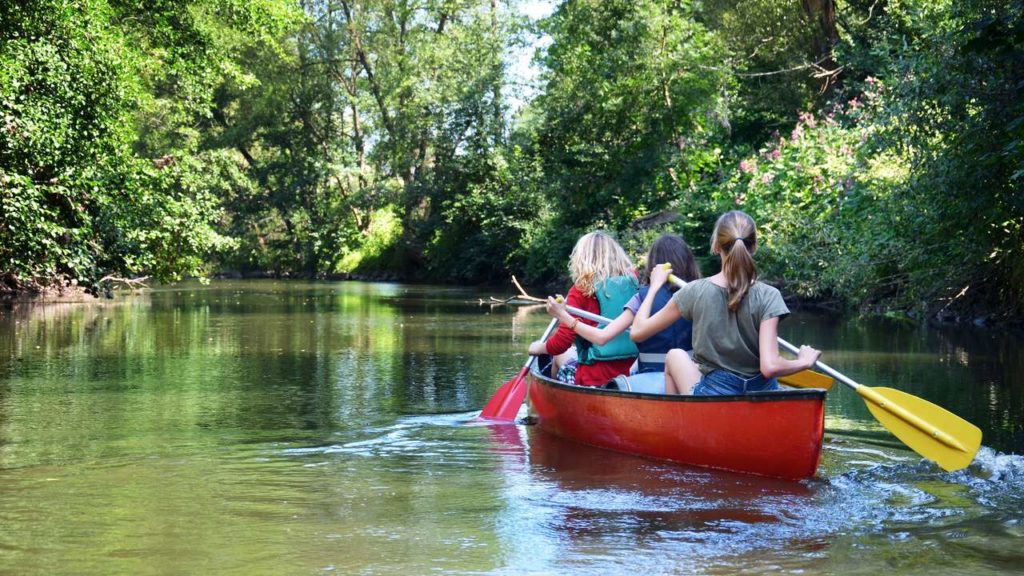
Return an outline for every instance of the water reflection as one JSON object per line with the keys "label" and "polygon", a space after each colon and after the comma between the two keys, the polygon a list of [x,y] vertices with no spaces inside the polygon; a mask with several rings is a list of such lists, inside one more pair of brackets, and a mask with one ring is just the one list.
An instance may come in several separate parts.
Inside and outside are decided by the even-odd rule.
{"label": "water reflection", "polygon": [[[488,432],[503,476],[507,478],[507,509],[500,527],[509,566],[539,574],[555,565],[585,574],[621,570],[703,574],[768,571],[869,573],[881,570],[914,573],[915,568],[940,562],[962,573],[987,573],[972,559],[987,556],[999,572],[1024,559],[1019,550],[1012,552],[1001,548],[1020,536],[1024,518],[1024,458],[999,454],[985,447],[972,468],[950,475],[932,465],[870,449],[851,447],[829,456],[846,460],[846,471],[829,477],[794,483],[663,464],[574,444],[536,430],[513,426],[490,426]],[[830,444],[825,452],[837,452]]]}
{"label": "water reflection", "polygon": [[496,450],[501,456],[502,474],[508,478],[509,511],[502,528],[503,540],[509,543],[509,565],[539,571],[551,566],[573,566],[577,571],[593,568],[595,557],[620,562],[627,558],[629,566],[646,565],[657,572],[673,565],[675,570],[702,572],[714,559],[774,547],[782,541],[807,551],[820,549],[824,544],[817,533],[807,532],[804,513],[815,506],[815,482],[797,483],[665,464],[572,443],[531,428],[527,431],[515,426],[489,426],[489,431]]}

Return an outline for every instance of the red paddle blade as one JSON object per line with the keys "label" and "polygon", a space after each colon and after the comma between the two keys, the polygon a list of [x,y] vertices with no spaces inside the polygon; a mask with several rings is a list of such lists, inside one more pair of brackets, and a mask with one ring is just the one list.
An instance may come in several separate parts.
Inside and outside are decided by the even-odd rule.
{"label": "red paddle blade", "polygon": [[484,419],[514,421],[526,394],[527,389],[525,378],[529,367],[524,367],[518,374],[500,387],[491,398],[480,413],[479,418]]}

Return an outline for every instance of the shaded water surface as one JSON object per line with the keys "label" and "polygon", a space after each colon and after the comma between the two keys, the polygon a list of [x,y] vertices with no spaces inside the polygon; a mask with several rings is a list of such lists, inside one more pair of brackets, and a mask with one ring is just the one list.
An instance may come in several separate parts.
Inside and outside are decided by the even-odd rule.
{"label": "shaded water surface", "polygon": [[946,474],[905,449],[876,423],[857,396],[838,386],[829,394],[822,465],[816,479],[795,483],[669,465],[570,444],[521,425],[482,425],[472,419],[497,386],[521,368],[526,344],[541,333],[548,318],[540,312],[479,304],[494,292],[390,284],[249,282],[181,285],[101,305],[58,305],[0,310],[0,574],[319,574],[527,573],[774,574],[1017,574],[1024,568],[1024,471],[1022,433],[1024,341],[1012,334],[988,331],[948,332],[795,315],[780,326],[783,337],[823,348],[827,362],[866,384],[899,388],[945,406],[983,427],[986,444],[969,470]]}

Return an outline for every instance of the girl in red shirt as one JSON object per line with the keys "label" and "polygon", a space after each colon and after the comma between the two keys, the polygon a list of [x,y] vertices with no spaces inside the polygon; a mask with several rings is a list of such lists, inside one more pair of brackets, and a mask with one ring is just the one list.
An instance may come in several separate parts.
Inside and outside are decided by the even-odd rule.
{"label": "girl in red shirt", "polygon": [[[621,313],[623,305],[637,291],[637,279],[631,262],[622,247],[605,232],[595,231],[585,235],[578,240],[570,256],[569,269],[573,284],[566,297],[566,304],[597,314],[614,317]],[[622,334],[625,341],[613,341],[598,349],[592,348],[589,342],[577,337],[575,329],[579,322],[596,327],[596,322],[576,317],[570,324],[559,324],[558,330],[546,341],[535,341],[529,345],[530,355],[553,355],[559,368],[557,378],[562,382],[587,386],[600,386],[619,375],[628,374],[636,356],[636,349],[628,339],[628,335]],[[573,359],[570,349],[576,342],[582,351],[579,360]],[[602,311],[602,302],[609,310]]]}

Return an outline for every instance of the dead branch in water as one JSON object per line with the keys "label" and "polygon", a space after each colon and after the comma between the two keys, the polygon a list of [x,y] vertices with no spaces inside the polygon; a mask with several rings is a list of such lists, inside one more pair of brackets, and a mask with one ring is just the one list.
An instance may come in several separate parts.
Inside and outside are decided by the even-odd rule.
{"label": "dead branch in water", "polygon": [[108,282],[112,284],[122,284],[127,288],[132,290],[147,289],[150,287],[144,282],[150,278],[149,276],[145,276],[136,278],[123,278],[112,275],[108,275],[100,279],[98,283],[101,284]]}
{"label": "dead branch in water", "polygon": [[518,297],[528,301],[539,302],[544,302],[547,300],[540,298],[534,297],[526,293],[526,292],[519,283],[514,275],[512,277],[512,281],[518,289],[519,293]]}
{"label": "dead branch in water", "polygon": [[479,305],[488,304],[492,306],[511,304],[525,304],[534,305],[546,302],[545,299],[532,296],[527,293],[520,284],[513,274],[512,281],[519,291],[517,295],[512,296],[502,299],[491,296],[487,301],[479,298]]}

